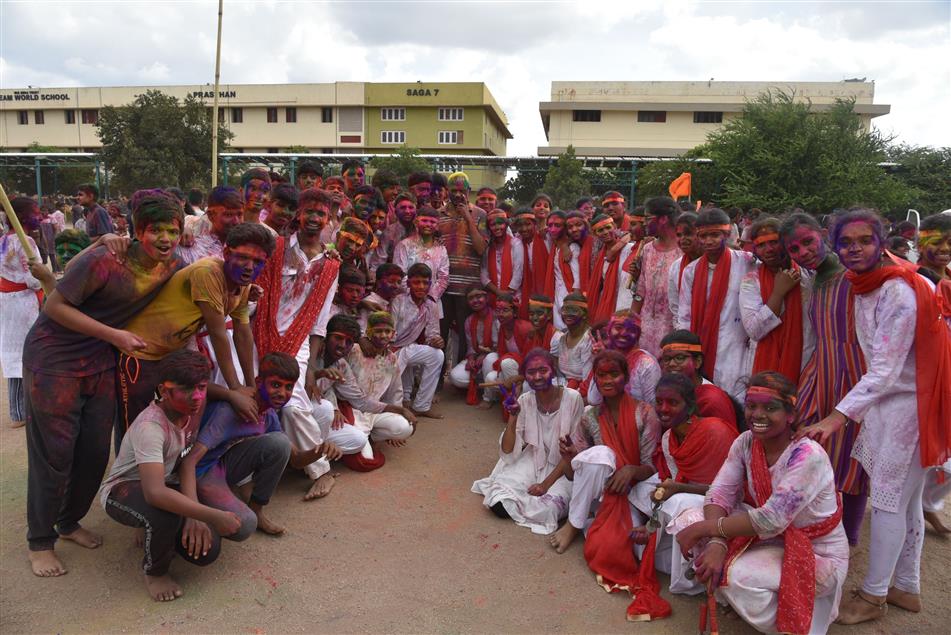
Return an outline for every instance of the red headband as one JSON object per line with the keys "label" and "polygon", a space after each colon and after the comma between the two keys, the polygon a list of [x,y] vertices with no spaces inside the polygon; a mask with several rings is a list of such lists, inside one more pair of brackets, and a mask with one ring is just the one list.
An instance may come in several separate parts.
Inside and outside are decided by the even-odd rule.
{"label": "red headband", "polygon": [[761,386],[750,386],[747,391],[747,395],[760,395],[767,396],[785,403],[789,403],[791,406],[795,407],[797,400],[796,396],[791,396],[787,397],[782,395],[778,390],[772,388]]}
{"label": "red headband", "polygon": [[767,242],[779,240],[779,235],[776,233],[771,233],[767,234],[764,234],[757,237],[753,241],[755,245],[760,245]]}

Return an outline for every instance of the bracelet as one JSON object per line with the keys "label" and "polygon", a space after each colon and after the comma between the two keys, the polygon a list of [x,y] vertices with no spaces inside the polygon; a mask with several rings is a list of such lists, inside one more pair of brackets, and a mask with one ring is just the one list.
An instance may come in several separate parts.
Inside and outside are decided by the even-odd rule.
{"label": "bracelet", "polygon": [[718,538],[712,538],[708,541],[708,545],[713,544],[723,547],[727,552],[729,550],[729,546],[725,540]]}
{"label": "bracelet", "polygon": [[717,531],[720,537],[725,540],[729,538],[725,533],[722,524],[725,517],[719,517],[717,521]]}

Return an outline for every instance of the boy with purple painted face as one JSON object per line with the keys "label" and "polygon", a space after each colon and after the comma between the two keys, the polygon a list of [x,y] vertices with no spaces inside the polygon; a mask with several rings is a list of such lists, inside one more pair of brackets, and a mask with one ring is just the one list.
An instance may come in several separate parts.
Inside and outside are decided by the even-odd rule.
{"label": "boy with purple painted face", "polygon": [[[226,387],[211,385],[210,398],[227,400],[240,415],[250,420],[257,417],[253,384],[253,339],[249,322],[248,298],[251,285],[262,271],[266,261],[275,250],[275,239],[265,226],[254,223],[240,223],[229,231],[222,259],[214,257],[203,258],[175,274],[154,300],[129,322],[127,329],[141,341],[137,348],[120,346],[119,367],[120,416],[117,423],[119,439],[133,420],[152,400],[159,361],[168,354],[189,345],[200,330],[205,327]],[[240,383],[235,367],[226,325],[229,318],[233,321],[234,345],[246,384]]]}

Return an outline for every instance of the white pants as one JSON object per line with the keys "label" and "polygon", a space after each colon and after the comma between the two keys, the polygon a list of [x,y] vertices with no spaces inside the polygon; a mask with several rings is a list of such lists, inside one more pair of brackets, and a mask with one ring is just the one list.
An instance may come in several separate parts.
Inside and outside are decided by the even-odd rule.
{"label": "white pants", "polygon": [[[282,427],[293,445],[299,450],[307,451],[314,448],[323,443],[327,437],[326,432],[333,420],[334,412],[333,406],[327,399],[313,402],[311,408],[301,408],[295,405],[285,405],[281,412]],[[330,464],[326,457],[321,458],[303,468],[306,473],[313,481],[330,471]]]}
{"label": "white pants", "polygon": [[[457,388],[462,389],[467,389],[469,384],[470,375],[466,367],[466,361],[462,361],[456,365],[450,370],[449,377],[450,383]],[[480,379],[476,378],[477,382]]]}
{"label": "white pants", "polygon": [[[586,531],[593,520],[592,515],[597,509],[602,498],[607,480],[615,471],[615,454],[608,446],[597,445],[580,452],[570,461],[574,473],[568,515],[568,522],[577,529]],[[642,525],[647,519],[631,504],[632,524],[635,526]],[[643,545],[636,545],[635,549],[638,559],[643,549]]]}
{"label": "white pants", "polygon": [[[951,491],[951,460],[942,467],[929,469],[927,473],[922,496],[922,504],[925,512],[938,512],[943,510],[946,498]],[[944,472],[944,483],[938,483],[938,475]]]}
{"label": "white pants", "polygon": [[869,550],[869,567],[863,583],[863,590],[873,596],[884,597],[892,585],[902,591],[915,594],[920,593],[920,560],[924,537],[924,526],[922,496],[926,472],[918,460],[919,450],[916,446],[902,490],[897,512],[887,512],[873,506],[871,520],[871,542]]}
{"label": "white pants", "polygon": [[[519,365],[517,361],[511,358],[503,359],[500,364],[500,371],[495,371],[493,367],[498,358],[498,353],[489,353],[485,358],[483,365],[483,376],[486,383],[509,380],[518,375],[519,371]],[[498,388],[493,387],[491,388],[486,388],[483,393],[483,399],[489,403],[498,399],[500,394]]]}
{"label": "white pants", "polygon": [[[344,454],[356,454],[368,448],[370,439],[377,441],[396,439],[407,439],[413,434],[413,427],[403,416],[393,413],[368,414],[354,410],[355,425],[345,425],[337,430],[328,430],[327,439],[337,445]],[[368,458],[373,457],[370,451]]]}
{"label": "white pants", "polygon": [[403,401],[411,401],[415,368],[419,367],[421,371],[421,377],[419,386],[412,408],[418,412],[425,412],[430,410],[445,357],[442,350],[427,345],[411,344],[399,350],[398,355],[399,366],[404,369],[402,376],[403,390]]}

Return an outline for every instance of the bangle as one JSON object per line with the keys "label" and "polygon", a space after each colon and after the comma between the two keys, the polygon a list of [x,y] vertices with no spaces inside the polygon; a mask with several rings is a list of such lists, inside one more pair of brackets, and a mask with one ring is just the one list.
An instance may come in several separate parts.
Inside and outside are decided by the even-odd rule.
{"label": "bangle", "polygon": [[724,530],[722,524],[725,517],[719,517],[717,521],[717,531],[720,537],[725,540],[729,538],[726,534]]}
{"label": "bangle", "polygon": [[729,547],[728,543],[724,540],[719,538],[712,538],[708,541],[708,545],[713,544],[721,546],[727,551],[729,551]]}

